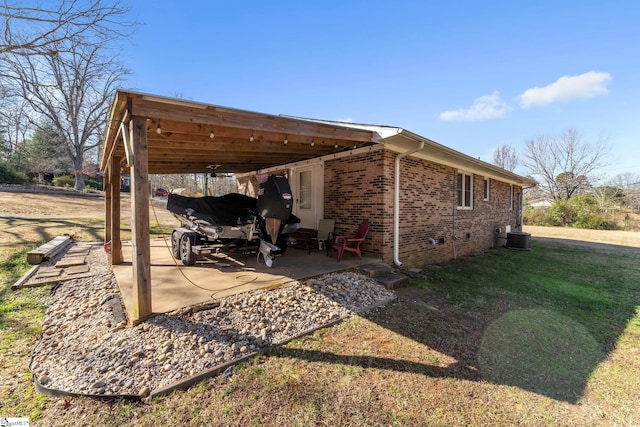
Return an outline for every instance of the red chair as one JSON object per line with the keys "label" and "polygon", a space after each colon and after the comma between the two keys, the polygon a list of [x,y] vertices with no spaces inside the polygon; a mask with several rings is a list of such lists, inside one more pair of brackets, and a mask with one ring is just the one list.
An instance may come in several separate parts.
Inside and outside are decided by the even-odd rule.
{"label": "red chair", "polygon": [[338,251],[337,262],[341,261],[344,251],[350,252],[356,255],[362,260],[360,246],[367,236],[369,229],[369,220],[363,220],[359,226],[358,230],[355,236],[351,238],[344,236],[336,236],[333,244],[332,249]]}

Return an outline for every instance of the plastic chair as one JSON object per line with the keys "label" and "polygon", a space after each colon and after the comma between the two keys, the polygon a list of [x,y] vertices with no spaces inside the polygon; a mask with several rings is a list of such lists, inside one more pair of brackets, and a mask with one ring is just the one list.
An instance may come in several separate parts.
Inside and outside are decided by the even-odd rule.
{"label": "plastic chair", "polygon": [[[317,233],[317,237],[311,238],[310,240],[316,243],[315,247],[319,250],[325,250],[328,256],[329,245],[327,244],[333,239],[335,223],[335,219],[320,219]],[[309,254],[311,250],[311,245],[309,245]]]}
{"label": "plastic chair", "polygon": [[355,236],[350,238],[346,236],[336,236],[332,249],[338,251],[338,255],[337,262],[341,261],[344,251],[350,252],[356,255],[362,260],[360,246],[367,236],[369,229],[369,220],[363,220],[359,226],[358,230]]}

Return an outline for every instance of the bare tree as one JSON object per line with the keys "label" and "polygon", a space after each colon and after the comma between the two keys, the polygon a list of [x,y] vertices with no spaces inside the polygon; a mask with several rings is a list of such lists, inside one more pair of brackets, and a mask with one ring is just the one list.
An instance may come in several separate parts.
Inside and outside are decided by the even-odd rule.
{"label": "bare tree", "polygon": [[601,137],[592,144],[582,142],[580,134],[574,129],[567,129],[559,137],[541,136],[526,142],[524,157],[524,164],[529,170],[532,176],[537,179],[548,196],[554,199],[566,200],[578,192],[583,190],[598,179],[597,172],[606,165],[609,148],[605,140]]}
{"label": "bare tree", "polygon": [[52,124],[56,131],[64,137],[65,145],[69,157],[73,162],[76,179],[75,188],[79,190],[85,189],[82,171],[85,153],[91,150],[101,142],[100,136],[107,116],[112,93],[128,74],[127,70],[109,52],[107,40],[97,40],[93,43],[77,42],[73,40],[65,40],[64,47],[52,55],[23,55],[12,53],[5,55],[3,75],[4,79],[12,89],[11,95],[16,99],[25,101],[29,108],[29,121],[34,127],[45,121]]}
{"label": "bare tree", "polygon": [[517,153],[515,149],[507,144],[503,144],[496,149],[493,154],[493,164],[494,164],[507,170],[512,171],[516,168],[519,162],[519,158]]}
{"label": "bare tree", "polygon": [[124,21],[130,10],[120,1],[90,0],[63,0],[52,3],[51,7],[41,6],[41,3],[26,5],[21,2],[5,0],[0,7],[0,17],[3,28],[0,34],[0,55],[11,53],[18,55],[46,55],[57,54],[65,46],[63,42],[71,40],[75,43],[92,41],[96,39],[102,40],[126,35],[136,23]]}
{"label": "bare tree", "polygon": [[640,211],[640,174],[629,172],[615,175],[610,181],[610,185],[620,189],[624,194],[624,201],[627,206],[636,211]]}

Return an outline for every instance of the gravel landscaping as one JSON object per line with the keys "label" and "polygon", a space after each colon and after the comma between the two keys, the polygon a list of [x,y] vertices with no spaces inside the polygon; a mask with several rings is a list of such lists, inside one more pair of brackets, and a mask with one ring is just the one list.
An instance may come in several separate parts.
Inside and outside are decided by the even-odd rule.
{"label": "gravel landscaping", "polygon": [[146,397],[160,391],[178,387],[203,375],[216,373],[219,367],[225,367],[248,356],[286,342],[297,336],[334,323],[346,317],[385,303],[395,298],[395,294],[371,279],[357,273],[334,273],[301,282],[294,281],[275,289],[255,291],[209,301],[205,304],[154,316],[136,327],[129,327],[121,315],[120,291],[102,250],[93,250],[88,257],[95,275],[87,278],[76,279],[54,286],[42,324],[41,336],[33,352],[30,369],[39,388],[45,392],[109,397],[114,396]]}

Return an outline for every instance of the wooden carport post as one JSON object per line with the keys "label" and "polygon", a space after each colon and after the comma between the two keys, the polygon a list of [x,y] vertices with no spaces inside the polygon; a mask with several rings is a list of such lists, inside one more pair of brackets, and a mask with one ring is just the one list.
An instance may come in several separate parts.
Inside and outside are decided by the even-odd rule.
{"label": "wooden carport post", "polygon": [[121,176],[120,171],[121,157],[114,156],[109,160],[108,171],[107,188],[105,188],[106,198],[106,208],[107,212],[106,219],[106,230],[105,241],[111,244],[110,257],[112,265],[117,265],[123,262],[120,228],[121,209],[120,198]]}
{"label": "wooden carport post", "polygon": [[111,205],[112,197],[112,185],[111,162],[108,162],[103,181],[103,188],[105,195],[105,249],[106,251],[106,246],[111,241],[112,229],[111,231],[112,217]]}
{"label": "wooden carport post", "polygon": [[131,172],[131,210],[132,244],[133,288],[133,317],[130,322],[135,325],[144,320],[152,314],[150,258],[149,207],[148,150],[146,124],[146,118],[133,116],[129,124],[132,157]]}

